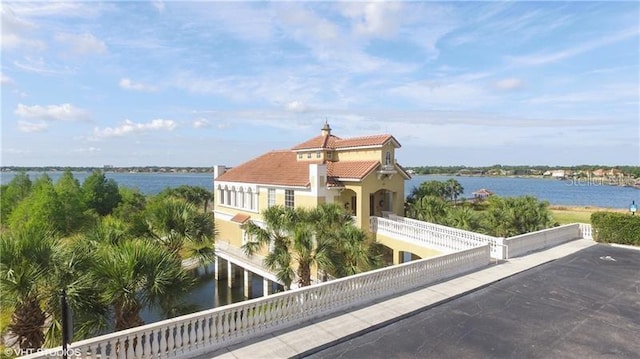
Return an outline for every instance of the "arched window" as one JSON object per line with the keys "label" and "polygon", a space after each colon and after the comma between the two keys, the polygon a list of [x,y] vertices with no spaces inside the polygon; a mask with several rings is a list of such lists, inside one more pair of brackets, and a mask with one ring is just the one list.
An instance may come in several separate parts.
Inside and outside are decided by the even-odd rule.
{"label": "arched window", "polygon": [[244,208],[245,200],[243,188],[240,188],[238,193],[237,194],[237,199],[236,206],[242,208]]}
{"label": "arched window", "polygon": [[254,195],[251,188],[249,188],[247,192],[248,198],[248,202],[249,206],[248,206],[250,210],[254,210],[255,208]]}
{"label": "arched window", "polygon": [[224,189],[220,186],[218,186],[218,192],[219,204],[225,205],[225,193]]}
{"label": "arched window", "polygon": [[386,152],[385,161],[385,165],[391,165],[392,163],[391,152],[389,151]]}

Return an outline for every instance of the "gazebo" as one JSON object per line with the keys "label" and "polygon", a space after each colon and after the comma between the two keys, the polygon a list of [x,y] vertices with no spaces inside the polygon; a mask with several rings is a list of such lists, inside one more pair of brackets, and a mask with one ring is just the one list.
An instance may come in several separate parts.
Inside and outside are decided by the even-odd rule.
{"label": "gazebo", "polygon": [[481,189],[471,193],[476,201],[481,201],[494,194],[490,191],[484,188]]}

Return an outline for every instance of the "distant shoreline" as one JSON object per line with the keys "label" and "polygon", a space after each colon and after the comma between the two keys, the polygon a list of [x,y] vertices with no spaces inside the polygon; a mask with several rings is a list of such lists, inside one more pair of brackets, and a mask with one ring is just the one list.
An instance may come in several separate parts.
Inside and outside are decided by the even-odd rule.
{"label": "distant shoreline", "polygon": [[638,179],[627,177],[613,179],[606,177],[580,177],[558,178],[540,175],[491,175],[469,174],[420,174],[414,173],[410,176],[432,176],[455,177],[489,178],[510,178],[537,179],[541,180],[564,181],[575,182],[576,184],[580,184],[589,185],[587,184],[627,187],[638,189],[640,189],[640,179]]}

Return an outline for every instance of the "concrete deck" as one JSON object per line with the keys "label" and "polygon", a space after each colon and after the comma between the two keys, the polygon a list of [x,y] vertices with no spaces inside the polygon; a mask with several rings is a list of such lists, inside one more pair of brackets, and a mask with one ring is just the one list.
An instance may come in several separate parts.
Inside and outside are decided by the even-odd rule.
{"label": "concrete deck", "polygon": [[264,257],[259,255],[254,255],[250,257],[247,257],[242,250],[230,245],[228,242],[221,240],[216,240],[215,253],[219,257],[238,265],[247,270],[271,281],[281,284],[276,275],[263,265]]}
{"label": "concrete deck", "polygon": [[[471,332],[466,326],[454,321],[448,327],[428,324],[432,331],[423,335],[404,322],[418,322],[418,328],[427,326],[419,317],[422,313],[431,313],[472,293],[468,298],[497,282],[596,245],[594,241],[581,239],[573,241],[548,249],[489,266],[484,269],[437,284],[406,293],[360,308],[328,317],[282,332],[276,332],[253,341],[228,347],[199,358],[282,358],[311,356],[319,358],[392,357],[438,357],[447,352],[446,348],[459,348],[465,345],[465,335],[452,336],[456,339],[449,347],[442,343],[443,351],[434,350],[426,344],[437,333],[448,330],[456,326]],[[507,350],[498,352],[481,352],[454,350],[455,355],[445,357],[517,357],[546,357],[539,355],[527,356],[532,352]],[[640,300],[635,300],[636,314],[627,325],[624,334],[640,329]],[[546,356],[561,357],[574,357],[571,355],[557,355],[562,353],[546,351]],[[502,326],[494,329],[507,334],[514,328]],[[636,291],[640,294],[640,279],[635,279]],[[598,245],[618,251],[635,251]],[[547,309],[543,307],[535,307],[543,315]],[[640,351],[636,339],[631,345]],[[385,335],[395,340],[381,340]],[[598,310],[598,308],[584,307],[585,310]],[[485,345],[490,346],[494,344],[486,340]],[[526,344],[536,344],[534,339]],[[395,332],[397,336],[388,336]],[[509,313],[513,316],[519,313]]]}

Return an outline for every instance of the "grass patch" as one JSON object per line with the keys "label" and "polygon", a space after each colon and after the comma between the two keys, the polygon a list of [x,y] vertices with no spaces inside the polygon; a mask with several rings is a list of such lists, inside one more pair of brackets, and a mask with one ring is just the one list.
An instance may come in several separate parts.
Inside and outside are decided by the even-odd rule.
{"label": "grass patch", "polygon": [[573,223],[591,223],[590,220],[591,212],[580,211],[564,210],[551,210],[554,220],[558,222],[561,225]]}
{"label": "grass patch", "polygon": [[591,214],[598,211],[621,212],[625,212],[625,210],[595,207],[565,206],[555,206],[551,205],[550,210],[554,219],[561,225],[575,223],[591,223]]}

